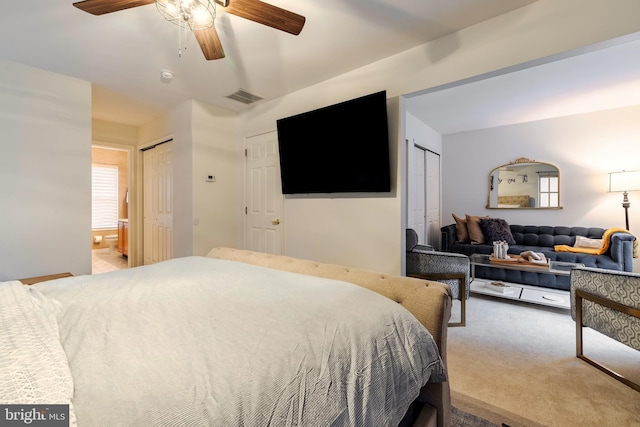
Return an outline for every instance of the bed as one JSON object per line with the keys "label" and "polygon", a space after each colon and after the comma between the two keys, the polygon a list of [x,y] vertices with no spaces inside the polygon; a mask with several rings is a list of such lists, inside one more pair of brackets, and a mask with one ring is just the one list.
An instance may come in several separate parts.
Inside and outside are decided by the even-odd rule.
{"label": "bed", "polygon": [[329,426],[449,425],[450,401],[446,367],[446,328],[452,302],[447,287],[439,283],[386,275],[339,266],[227,248],[215,248],[205,257],[191,256],[101,275],[69,277],[26,286],[17,281],[0,282],[0,404],[70,404],[70,424],[82,426]]}

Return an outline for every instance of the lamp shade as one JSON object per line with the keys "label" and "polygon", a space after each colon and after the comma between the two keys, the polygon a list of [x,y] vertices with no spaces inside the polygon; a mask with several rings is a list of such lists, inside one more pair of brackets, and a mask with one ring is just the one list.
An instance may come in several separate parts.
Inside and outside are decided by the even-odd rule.
{"label": "lamp shade", "polygon": [[640,171],[621,171],[619,172],[613,172],[609,173],[609,192],[617,192],[640,191]]}

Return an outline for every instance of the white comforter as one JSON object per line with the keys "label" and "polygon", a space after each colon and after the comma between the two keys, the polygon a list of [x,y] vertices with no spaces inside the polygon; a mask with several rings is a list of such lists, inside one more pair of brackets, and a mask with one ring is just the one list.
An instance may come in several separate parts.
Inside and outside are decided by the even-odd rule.
{"label": "white comforter", "polygon": [[434,382],[446,379],[433,337],[404,308],[382,296],[352,284],[268,269],[241,263],[201,257],[185,257],[149,266],[98,275],[75,277],[34,285],[29,292],[42,295],[55,306],[60,338],[73,378],[73,406],[79,426],[395,426],[430,376]]}

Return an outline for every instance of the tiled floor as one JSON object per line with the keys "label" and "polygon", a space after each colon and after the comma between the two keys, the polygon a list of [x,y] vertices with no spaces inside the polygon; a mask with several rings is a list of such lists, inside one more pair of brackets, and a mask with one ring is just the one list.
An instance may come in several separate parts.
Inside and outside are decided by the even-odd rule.
{"label": "tiled floor", "polygon": [[92,274],[96,274],[128,268],[128,262],[127,258],[117,251],[112,253],[108,247],[104,249],[100,249],[92,250]]}

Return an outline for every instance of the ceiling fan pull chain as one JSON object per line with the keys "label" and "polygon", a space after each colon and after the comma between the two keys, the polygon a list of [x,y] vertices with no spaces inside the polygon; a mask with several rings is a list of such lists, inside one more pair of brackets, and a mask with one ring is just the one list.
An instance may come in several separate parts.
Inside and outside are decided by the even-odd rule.
{"label": "ceiling fan pull chain", "polygon": [[181,42],[182,36],[182,27],[180,26],[178,26],[178,40],[179,44],[178,49],[179,58],[183,57],[182,56],[182,40]]}
{"label": "ceiling fan pull chain", "polygon": [[182,31],[183,49],[185,51],[187,50],[188,46],[188,34],[189,30],[188,27],[184,27],[183,25]]}
{"label": "ceiling fan pull chain", "polygon": [[[186,51],[187,50],[188,28],[185,26],[188,25],[188,22],[185,22],[185,25],[180,25],[178,26],[179,38],[179,56],[181,59],[182,55],[182,50]],[[183,44],[184,41],[184,46]]]}

